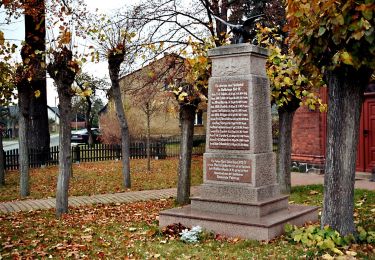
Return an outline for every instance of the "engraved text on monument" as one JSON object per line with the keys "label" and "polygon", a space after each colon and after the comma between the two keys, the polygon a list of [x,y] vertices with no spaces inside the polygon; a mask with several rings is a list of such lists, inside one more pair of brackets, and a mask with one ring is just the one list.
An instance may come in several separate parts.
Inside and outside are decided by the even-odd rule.
{"label": "engraved text on monument", "polygon": [[249,108],[248,85],[247,81],[235,81],[231,82],[224,82],[216,83],[213,87],[211,95],[211,107],[209,133],[209,147],[212,149],[233,149],[248,150],[250,145],[249,134]]}

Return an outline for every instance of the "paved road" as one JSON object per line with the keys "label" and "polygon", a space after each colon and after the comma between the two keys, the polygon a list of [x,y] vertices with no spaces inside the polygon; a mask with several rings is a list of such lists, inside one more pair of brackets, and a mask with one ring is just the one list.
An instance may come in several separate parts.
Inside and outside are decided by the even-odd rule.
{"label": "paved road", "polygon": [[[12,150],[13,149],[18,149],[19,145],[18,140],[10,141],[3,141],[4,151]],[[50,146],[58,146],[59,144],[59,135],[57,134],[52,134],[50,137]]]}

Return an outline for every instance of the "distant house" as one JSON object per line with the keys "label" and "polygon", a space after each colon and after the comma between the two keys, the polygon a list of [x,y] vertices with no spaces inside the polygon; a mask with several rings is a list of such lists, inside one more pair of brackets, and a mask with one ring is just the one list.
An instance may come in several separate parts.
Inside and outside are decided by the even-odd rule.
{"label": "distant house", "polygon": [[60,123],[60,116],[59,112],[58,107],[51,107],[47,106],[48,117],[49,121],[49,128],[50,132],[56,132],[58,131],[58,127]]}
{"label": "distant house", "polygon": [[5,132],[7,137],[10,138],[17,138],[18,136],[18,125],[19,111],[18,106],[10,106],[5,109],[8,109],[8,112],[5,117]]}
{"label": "distant house", "polygon": [[[8,110],[8,111],[3,119],[5,131],[8,138],[17,138],[18,136],[18,127],[19,113],[19,109],[17,105],[13,105],[15,106],[11,106],[4,108]],[[50,127],[51,127],[59,125],[59,122],[60,116],[58,112],[58,108],[56,107],[51,107],[47,106],[48,116]]]}
{"label": "distant house", "polygon": [[9,112],[8,108],[0,106],[0,134],[3,136],[7,136],[6,125],[7,127],[7,121],[6,117],[8,116]]}
{"label": "distant house", "polygon": [[99,120],[99,128],[102,129],[100,118],[103,116],[104,117],[108,115],[107,112],[108,114],[108,103],[102,107],[98,112]]}
{"label": "distant house", "polygon": [[[135,138],[145,136],[147,132],[147,111],[155,110],[150,117],[150,131],[152,136],[171,136],[180,134],[179,108],[174,96],[165,90],[166,82],[172,79],[182,79],[184,72],[183,59],[175,54],[167,54],[162,58],[153,62],[146,66],[125,76],[120,79],[120,85],[121,89],[128,122],[130,135]],[[115,110],[114,99],[110,98],[108,103],[100,112],[100,126],[104,141],[111,143],[120,141],[120,130]],[[204,135],[206,130],[206,111],[207,105],[204,103],[198,106],[195,123],[195,135]]]}
{"label": "distant house", "polygon": [[85,116],[79,113],[74,113],[72,116],[71,122],[71,126],[72,130],[76,130],[85,128],[86,127]]}
{"label": "distant house", "polygon": [[60,121],[60,116],[58,107],[53,107],[47,106],[48,110],[48,116],[49,120],[54,122],[55,124],[59,125]]}

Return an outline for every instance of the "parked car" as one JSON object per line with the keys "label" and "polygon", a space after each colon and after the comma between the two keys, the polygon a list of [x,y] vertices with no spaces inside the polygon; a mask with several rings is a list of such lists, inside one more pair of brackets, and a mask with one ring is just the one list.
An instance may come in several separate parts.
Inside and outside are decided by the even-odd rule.
{"label": "parked car", "polygon": [[[71,136],[71,142],[74,143],[88,143],[89,135],[87,129],[79,129],[81,130],[72,131]],[[96,128],[92,128],[93,139],[94,143],[99,143],[100,141],[100,134],[101,136],[100,130]]]}

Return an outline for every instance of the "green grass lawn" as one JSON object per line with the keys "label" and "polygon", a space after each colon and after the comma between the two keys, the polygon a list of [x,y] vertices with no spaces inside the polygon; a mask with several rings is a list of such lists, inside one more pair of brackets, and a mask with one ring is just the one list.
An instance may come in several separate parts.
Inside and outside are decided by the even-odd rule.
{"label": "green grass lawn", "polygon": [[[111,259],[317,259],[327,252],[320,252],[315,248],[308,249],[299,244],[288,242],[283,236],[268,242],[262,242],[225,237],[208,233],[204,233],[202,240],[195,244],[187,244],[179,240],[178,236],[165,236],[158,230],[158,214],[160,210],[174,207],[174,200],[151,200],[150,201],[117,205],[104,205],[100,204],[91,206],[70,208],[70,213],[59,220],[55,219],[54,211],[50,210],[7,214],[0,215],[0,258],[4,259],[35,258],[75,258],[96,259],[100,258]],[[355,218],[358,225],[364,226],[367,230],[374,229],[373,212],[375,201],[375,192],[360,190],[355,190],[356,209]],[[322,197],[322,185],[317,185],[292,188],[291,202],[312,205],[321,205]],[[346,249],[356,253],[356,259],[375,259],[374,245],[366,244],[354,244]]]}

